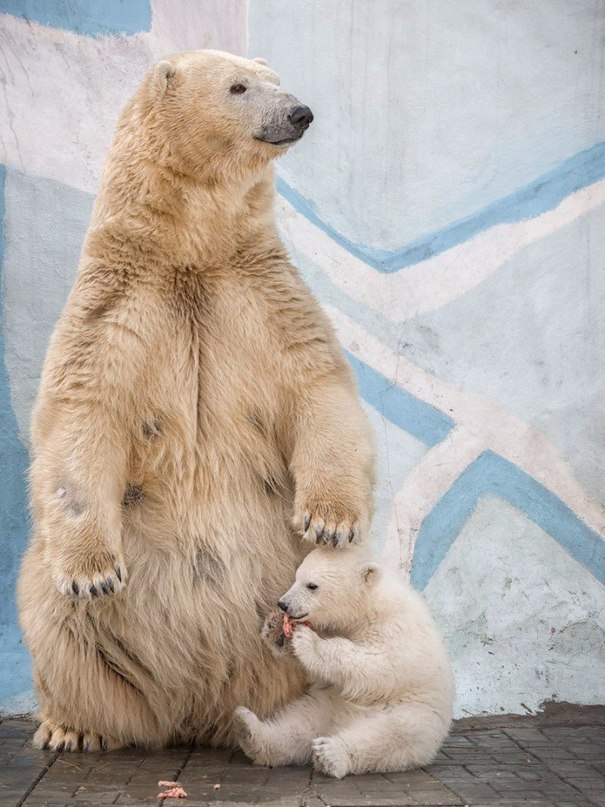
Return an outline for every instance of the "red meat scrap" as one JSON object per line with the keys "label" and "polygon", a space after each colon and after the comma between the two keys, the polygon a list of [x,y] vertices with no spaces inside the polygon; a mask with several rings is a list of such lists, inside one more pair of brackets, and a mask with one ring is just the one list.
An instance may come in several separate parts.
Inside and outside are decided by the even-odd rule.
{"label": "red meat scrap", "polygon": [[157,797],[158,799],[175,798],[179,799],[187,797],[187,794],[179,783],[172,781],[161,780],[157,783],[159,787],[164,789]]}

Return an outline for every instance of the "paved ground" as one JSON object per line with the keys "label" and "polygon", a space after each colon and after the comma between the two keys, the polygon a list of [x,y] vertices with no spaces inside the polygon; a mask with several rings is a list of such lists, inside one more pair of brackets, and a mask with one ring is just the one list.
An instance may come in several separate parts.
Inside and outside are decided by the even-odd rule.
{"label": "paved ground", "polygon": [[242,754],[203,748],[179,748],[151,754],[134,750],[94,754],[60,754],[36,751],[30,745],[33,723],[23,720],[6,720],[0,724],[0,804],[4,807],[87,807],[91,805],[163,805],[157,799],[159,779],[177,779],[189,794],[186,801],[166,800],[163,806],[180,805],[187,807],[263,805],[270,807],[392,807],[407,805],[495,805],[506,807],[516,805],[570,807],[605,804],[605,726],[602,719],[592,719],[588,711],[578,718],[555,721],[531,720],[463,721],[457,726],[433,765],[410,773],[349,777],[341,781],[329,780],[304,768],[265,769],[252,766]]}

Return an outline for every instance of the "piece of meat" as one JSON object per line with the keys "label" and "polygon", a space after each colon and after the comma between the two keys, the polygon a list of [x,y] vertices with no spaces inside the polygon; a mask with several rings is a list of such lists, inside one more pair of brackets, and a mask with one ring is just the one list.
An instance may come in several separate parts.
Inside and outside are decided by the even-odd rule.
{"label": "piece of meat", "polygon": [[292,638],[293,634],[294,626],[292,622],[291,622],[287,613],[283,614],[283,620],[282,631],[285,637],[289,640]]}
{"label": "piece of meat", "polygon": [[288,614],[284,614],[282,628],[282,632],[286,639],[291,640],[295,629],[296,625],[304,625],[308,627],[312,627],[310,622],[306,621],[300,621],[292,622],[289,617]]}
{"label": "piece of meat", "polygon": [[157,799],[175,798],[178,799],[187,797],[187,793],[177,782],[160,780],[157,785],[165,789],[162,792],[158,794]]}

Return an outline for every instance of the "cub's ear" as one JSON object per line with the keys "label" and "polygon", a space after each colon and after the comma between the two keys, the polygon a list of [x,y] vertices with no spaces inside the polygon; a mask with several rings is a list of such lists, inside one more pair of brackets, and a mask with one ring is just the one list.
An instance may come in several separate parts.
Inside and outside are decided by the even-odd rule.
{"label": "cub's ear", "polygon": [[268,66],[268,62],[265,58],[259,57],[254,57],[253,61],[259,64],[264,66]]}
{"label": "cub's ear", "polygon": [[159,96],[163,95],[167,88],[169,82],[176,72],[175,66],[169,60],[162,60],[157,65],[154,72],[154,83]]}
{"label": "cub's ear", "polygon": [[379,579],[381,572],[380,566],[376,562],[368,561],[359,566],[359,570],[362,581],[367,584],[372,585]]}

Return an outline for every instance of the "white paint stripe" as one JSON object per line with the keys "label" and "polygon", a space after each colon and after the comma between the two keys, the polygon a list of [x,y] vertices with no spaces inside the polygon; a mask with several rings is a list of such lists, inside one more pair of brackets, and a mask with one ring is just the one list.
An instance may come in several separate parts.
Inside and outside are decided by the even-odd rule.
{"label": "white paint stripe", "polygon": [[424,519],[439,500],[464,471],[485,449],[484,440],[477,435],[471,434],[465,429],[455,428],[442,442],[431,448],[405,479],[404,483],[394,497],[384,553],[386,559],[395,564],[409,577],[411,573],[413,555],[416,537]]}
{"label": "white paint stripe", "polygon": [[605,203],[605,179],[572,194],[562,201],[556,208],[533,219],[507,224],[498,225],[430,259],[393,273],[379,273],[351,254],[303,216],[282,197],[278,200],[279,221],[284,237],[294,251],[319,265],[335,285],[353,299],[370,307],[391,321],[399,322],[437,309],[468,292],[500,268],[519,251],[562,228],[585,213]]}
{"label": "white paint stripe", "polygon": [[89,37],[43,26],[10,16],[3,16],[0,28],[0,49],[7,79],[0,97],[0,116],[9,123],[3,127],[0,161],[16,169],[71,185],[80,190],[96,192],[100,169],[109,147],[116,118],[147,68],[154,61],[153,44],[149,33],[129,37]]}
{"label": "white paint stripe", "polygon": [[[421,369],[403,357],[396,354],[346,315],[331,306],[324,306],[344,347],[401,388],[452,417],[458,428],[442,443],[444,450],[430,450],[418,467],[408,478],[396,496],[396,510],[391,521],[387,551],[406,567],[412,555],[416,532],[423,519],[441,497],[447,488],[472,459],[484,450],[490,449],[516,465],[555,494],[592,529],[601,535],[605,534],[605,507],[589,499],[557,451],[540,431],[500,405],[476,393],[462,391]],[[444,468],[441,464],[449,451],[460,456],[460,462],[451,458]],[[402,536],[398,531],[398,523],[404,525]]]}

